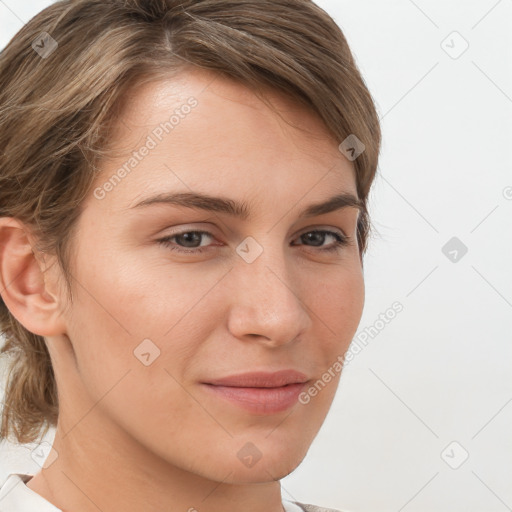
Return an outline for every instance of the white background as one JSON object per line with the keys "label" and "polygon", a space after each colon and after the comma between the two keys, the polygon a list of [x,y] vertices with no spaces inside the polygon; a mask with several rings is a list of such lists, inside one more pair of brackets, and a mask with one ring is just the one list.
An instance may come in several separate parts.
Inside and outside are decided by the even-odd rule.
{"label": "white background", "polygon": [[[512,273],[510,269],[512,237],[512,1],[398,0],[317,0],[342,27],[378,108],[383,130],[383,148],[370,206],[376,232],[365,260],[366,303],[358,334],[375,324],[377,328],[358,352],[344,371],[337,396],[326,421],[302,465],[282,482],[284,497],[354,512],[386,511],[497,512],[512,510],[512,342]],[[0,47],[4,46],[26,21],[52,2],[0,0]],[[34,473],[40,468],[30,458],[30,446],[15,448],[4,444],[0,452],[0,484],[11,471]],[[454,262],[441,249],[454,236],[469,249]],[[375,321],[398,300],[405,309],[383,328]],[[470,456],[456,469],[449,467],[459,465],[465,452]],[[465,39],[470,46],[460,55]]]}

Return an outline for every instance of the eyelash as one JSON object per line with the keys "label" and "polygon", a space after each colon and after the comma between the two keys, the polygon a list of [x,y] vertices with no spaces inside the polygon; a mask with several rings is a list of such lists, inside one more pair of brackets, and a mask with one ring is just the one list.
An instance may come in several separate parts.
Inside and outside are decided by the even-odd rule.
{"label": "eyelash", "polygon": [[[196,254],[204,252],[208,248],[195,248],[187,250],[177,248],[175,244],[171,243],[171,240],[179,236],[192,233],[203,235],[207,235],[214,238],[210,232],[197,230],[191,230],[189,231],[185,231],[168,236],[157,240],[158,243],[176,252],[186,254]],[[327,253],[330,252],[338,251],[349,244],[349,238],[334,231],[314,229],[301,234],[299,237],[311,233],[324,233],[332,236],[337,240],[334,244],[326,248],[320,248],[319,251]]]}

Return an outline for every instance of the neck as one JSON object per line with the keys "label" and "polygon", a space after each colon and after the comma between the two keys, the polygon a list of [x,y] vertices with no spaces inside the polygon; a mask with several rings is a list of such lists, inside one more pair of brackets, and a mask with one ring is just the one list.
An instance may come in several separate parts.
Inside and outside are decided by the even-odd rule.
{"label": "neck", "polygon": [[117,431],[110,425],[96,421],[100,418],[92,413],[85,419],[75,424],[60,419],[53,444],[54,454],[49,454],[48,461],[55,459],[49,466],[36,474],[26,485],[62,511],[98,512],[122,510],[126,512],[160,512],[164,510],[171,512],[185,511],[224,512],[247,510],[258,512],[283,512],[279,481],[274,481],[268,472],[268,481],[259,483],[235,483],[230,474],[218,475],[217,479],[207,478],[195,472],[178,467],[168,462],[138,443],[125,432]]}

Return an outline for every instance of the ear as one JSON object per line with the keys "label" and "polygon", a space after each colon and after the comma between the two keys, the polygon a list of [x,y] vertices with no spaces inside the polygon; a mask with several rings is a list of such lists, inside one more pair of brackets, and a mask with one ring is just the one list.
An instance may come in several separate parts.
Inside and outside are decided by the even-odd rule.
{"label": "ear", "polygon": [[30,230],[20,221],[12,217],[0,217],[0,295],[13,316],[29,331],[39,336],[53,336],[66,332],[66,326],[61,314],[62,300],[57,292],[56,283],[51,280],[53,273],[44,273],[43,263],[37,260],[32,247]]}

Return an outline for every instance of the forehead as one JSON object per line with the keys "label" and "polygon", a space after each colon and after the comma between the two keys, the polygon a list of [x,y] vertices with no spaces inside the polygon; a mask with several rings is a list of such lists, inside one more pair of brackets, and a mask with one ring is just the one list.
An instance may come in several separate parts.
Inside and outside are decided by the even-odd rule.
{"label": "forehead", "polygon": [[[191,66],[174,75],[162,76],[133,87],[125,96],[119,127],[121,129],[131,122],[140,123],[143,119],[149,124],[154,124],[159,122],[191,97],[198,99],[200,109],[195,109],[195,113],[211,114],[220,108],[228,115],[232,112],[239,114],[241,107],[252,110],[252,120],[274,118],[275,114],[262,101],[251,88],[223,74]],[[261,92],[288,121],[314,137],[329,138],[329,135],[322,121],[316,113],[287,94],[272,88],[259,86]],[[215,118],[220,127],[223,119]],[[244,117],[248,117],[248,110]]]}
{"label": "forehead", "polygon": [[[145,83],[133,89],[124,99],[124,108],[118,119],[111,143],[118,153],[114,158],[103,161],[96,185],[104,183],[123,166],[128,169],[122,181],[106,198],[105,203],[116,203],[124,209],[148,192],[165,190],[200,191],[220,195],[227,188],[243,196],[243,191],[267,193],[272,190],[287,192],[299,197],[315,186],[329,190],[356,192],[354,166],[338,151],[338,142],[332,137],[319,117],[304,106],[279,91],[267,89],[263,92],[279,114],[271,109],[247,87],[235,81],[213,72],[192,68],[176,76]],[[133,155],[145,146],[152,146],[142,159]]]}

